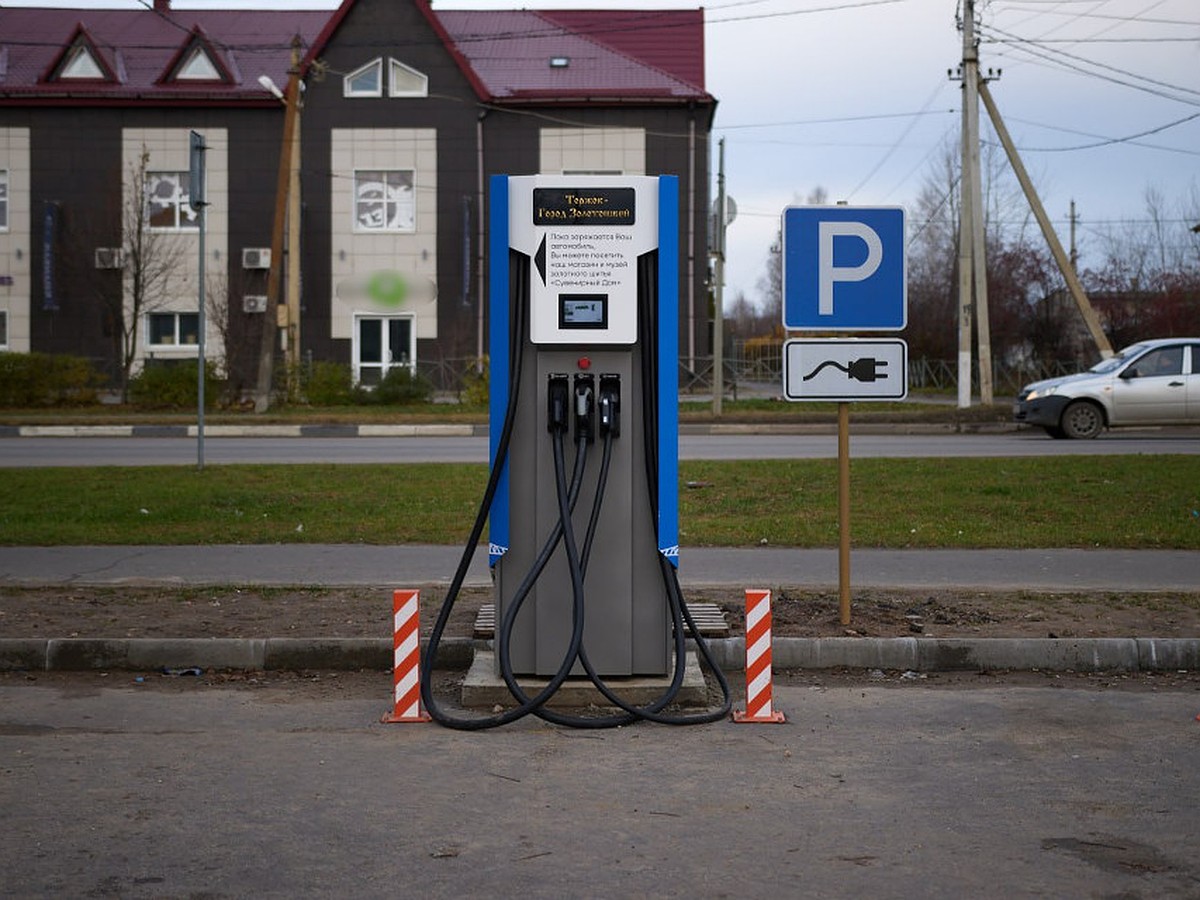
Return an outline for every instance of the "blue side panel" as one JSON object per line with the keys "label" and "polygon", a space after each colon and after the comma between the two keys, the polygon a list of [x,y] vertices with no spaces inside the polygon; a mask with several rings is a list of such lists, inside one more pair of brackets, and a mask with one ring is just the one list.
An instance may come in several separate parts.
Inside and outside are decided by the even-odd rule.
{"label": "blue side panel", "polygon": [[658,534],[659,550],[673,565],[678,566],[678,396],[679,232],[679,190],[677,176],[661,176],[659,180],[658,313],[658,408],[659,412],[658,435],[659,484],[658,489]]}
{"label": "blue side panel", "polygon": [[[489,309],[489,419],[490,463],[494,467],[508,400],[510,363],[509,356],[510,334],[509,259],[509,217],[508,176],[495,175],[490,178]],[[506,460],[489,515],[489,565],[494,565],[509,548],[509,481]]]}

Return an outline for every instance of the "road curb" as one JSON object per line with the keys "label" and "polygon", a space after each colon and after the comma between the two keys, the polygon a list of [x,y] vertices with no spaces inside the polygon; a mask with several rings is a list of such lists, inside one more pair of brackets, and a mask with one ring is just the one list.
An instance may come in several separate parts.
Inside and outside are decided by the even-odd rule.
{"label": "road curb", "polygon": [[[257,438],[488,437],[488,423],[367,424],[308,424],[208,425],[205,430],[206,436],[216,438]],[[161,438],[193,438],[197,436],[197,425],[113,424],[109,425],[40,425],[0,426],[0,438],[86,438],[90,437]],[[990,434],[1014,432],[1020,428],[1015,423],[992,422],[940,422],[854,422],[853,431],[857,434],[946,435],[951,434]],[[820,435],[837,433],[836,423],[704,422],[680,422],[680,434],[693,435]]]}
{"label": "road curb", "polygon": [[[773,643],[773,663],[777,669],[876,669],[925,672],[986,671],[1158,672],[1200,669],[1200,638],[1011,639],[1007,638],[781,638]],[[392,661],[392,640],[383,638],[150,639],[0,639],[0,671],[49,671],[146,670],[195,668],[226,670],[332,670],[389,669]],[[446,639],[439,648],[438,668],[456,669],[469,667],[476,647],[488,646],[468,639]],[[715,661],[725,670],[735,672],[744,667],[744,639],[728,638],[708,642]]]}

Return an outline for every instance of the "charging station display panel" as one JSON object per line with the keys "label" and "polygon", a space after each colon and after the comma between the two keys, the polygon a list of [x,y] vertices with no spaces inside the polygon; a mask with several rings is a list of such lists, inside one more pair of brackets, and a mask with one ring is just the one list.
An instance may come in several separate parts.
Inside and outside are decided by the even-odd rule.
{"label": "charging station display panel", "polygon": [[509,177],[509,246],[534,261],[530,297],[530,340],[536,344],[634,344],[637,340],[637,258],[659,247],[658,178],[647,176],[537,176]]}

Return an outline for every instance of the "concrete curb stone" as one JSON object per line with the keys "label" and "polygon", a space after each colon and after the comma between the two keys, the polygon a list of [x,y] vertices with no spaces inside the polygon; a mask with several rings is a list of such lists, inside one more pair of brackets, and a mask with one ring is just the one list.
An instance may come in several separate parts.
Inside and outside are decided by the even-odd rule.
{"label": "concrete curb stone", "polygon": [[[1009,639],[1005,638],[781,638],[773,643],[773,664],[775,669],[873,669],[926,672],[1003,670],[1096,672],[1123,671],[1159,672],[1200,669],[1200,638]],[[0,639],[0,671],[48,671],[145,670],[194,667],[226,670],[371,669],[386,670],[392,665],[392,641],[384,638],[299,638],[105,639],[71,638],[63,639]],[[437,668],[459,669],[470,666],[476,648],[490,648],[490,643],[460,638],[443,640],[438,654]],[[709,641],[710,650],[718,666],[735,673],[744,666],[744,640],[739,637]]]}

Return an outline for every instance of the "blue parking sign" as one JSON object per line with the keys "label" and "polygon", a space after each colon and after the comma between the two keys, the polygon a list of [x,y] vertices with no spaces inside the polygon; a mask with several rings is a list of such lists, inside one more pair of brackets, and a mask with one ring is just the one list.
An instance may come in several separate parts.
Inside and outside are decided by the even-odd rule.
{"label": "blue parking sign", "polygon": [[905,329],[907,316],[907,291],[904,208],[894,207],[805,206],[785,208],[782,221],[783,323],[786,329],[817,331],[897,331]]}

